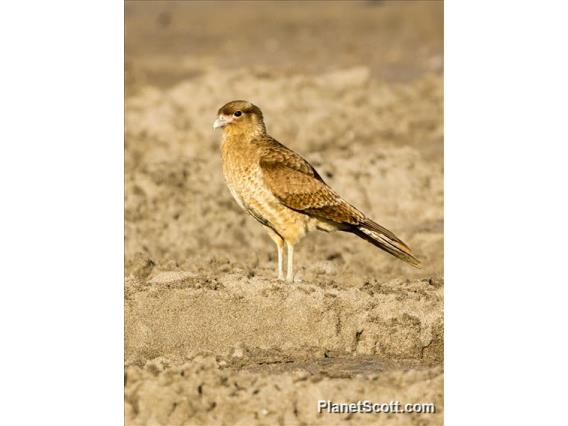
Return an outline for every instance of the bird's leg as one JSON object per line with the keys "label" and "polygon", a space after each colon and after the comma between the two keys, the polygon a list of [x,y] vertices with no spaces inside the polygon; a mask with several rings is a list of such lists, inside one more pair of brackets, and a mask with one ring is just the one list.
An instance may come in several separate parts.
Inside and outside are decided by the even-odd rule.
{"label": "bird's leg", "polygon": [[279,280],[284,280],[283,265],[283,254],[284,250],[283,249],[283,245],[284,245],[282,240],[276,242],[277,246],[278,254],[278,269],[277,271]]}
{"label": "bird's leg", "polygon": [[283,252],[284,240],[278,234],[268,227],[265,227],[268,233],[271,238],[277,246],[278,254],[278,267],[277,272],[279,280],[284,280],[283,265]]}
{"label": "bird's leg", "polygon": [[287,272],[286,281],[291,282],[293,282],[294,278],[293,271],[293,251],[294,253],[293,245],[287,242]]}

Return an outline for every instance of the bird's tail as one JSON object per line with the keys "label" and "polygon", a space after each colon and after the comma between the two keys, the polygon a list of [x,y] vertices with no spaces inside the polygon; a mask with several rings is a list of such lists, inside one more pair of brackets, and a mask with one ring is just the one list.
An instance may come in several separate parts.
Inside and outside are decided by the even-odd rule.
{"label": "bird's tail", "polygon": [[373,221],[367,218],[362,224],[353,226],[349,231],[379,248],[385,251],[411,265],[418,268],[422,267],[421,263],[417,258],[413,256],[410,248],[392,232]]}

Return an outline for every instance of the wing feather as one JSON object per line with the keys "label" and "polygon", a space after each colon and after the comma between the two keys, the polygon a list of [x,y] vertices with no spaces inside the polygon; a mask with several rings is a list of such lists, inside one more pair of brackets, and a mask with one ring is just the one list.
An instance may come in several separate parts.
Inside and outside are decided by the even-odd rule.
{"label": "wing feather", "polygon": [[281,203],[292,209],[322,220],[330,221],[340,224],[346,224],[357,225],[365,219],[364,215],[340,197],[333,189],[328,186],[314,168],[298,154],[285,147],[271,138],[264,148],[260,160],[260,164],[264,182]]}
{"label": "wing feather", "polygon": [[262,141],[263,145],[260,160],[260,165],[264,182],[276,198],[284,205],[291,209],[325,221],[335,223],[339,229],[352,233],[370,242],[383,250],[416,267],[420,267],[420,261],[413,256],[409,247],[392,232],[367,217],[361,212],[341,198],[335,191],[326,184],[314,168],[302,157],[271,138],[267,137]]}

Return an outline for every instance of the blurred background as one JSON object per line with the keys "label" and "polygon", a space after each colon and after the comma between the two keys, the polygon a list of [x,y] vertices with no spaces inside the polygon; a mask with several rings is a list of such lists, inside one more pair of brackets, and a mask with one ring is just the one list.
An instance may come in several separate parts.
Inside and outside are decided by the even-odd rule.
{"label": "blurred background", "polygon": [[405,1],[303,1],[299,2],[243,1],[185,1],[171,2],[149,1],[130,1],[126,3],[126,77],[127,95],[145,84],[168,87],[189,77],[201,74],[206,67],[231,69],[243,67],[268,67],[275,70],[316,74],[363,64],[370,69],[372,77],[392,82],[410,81],[426,73],[443,71],[443,1]]}

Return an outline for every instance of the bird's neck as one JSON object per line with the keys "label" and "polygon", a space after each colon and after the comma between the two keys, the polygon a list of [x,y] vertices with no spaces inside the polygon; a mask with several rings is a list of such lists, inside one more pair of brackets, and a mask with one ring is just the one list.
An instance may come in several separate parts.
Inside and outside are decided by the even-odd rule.
{"label": "bird's neck", "polygon": [[245,143],[259,137],[266,135],[266,129],[263,123],[258,123],[252,126],[232,126],[230,125],[225,127],[223,133],[223,143],[233,140],[241,143]]}

